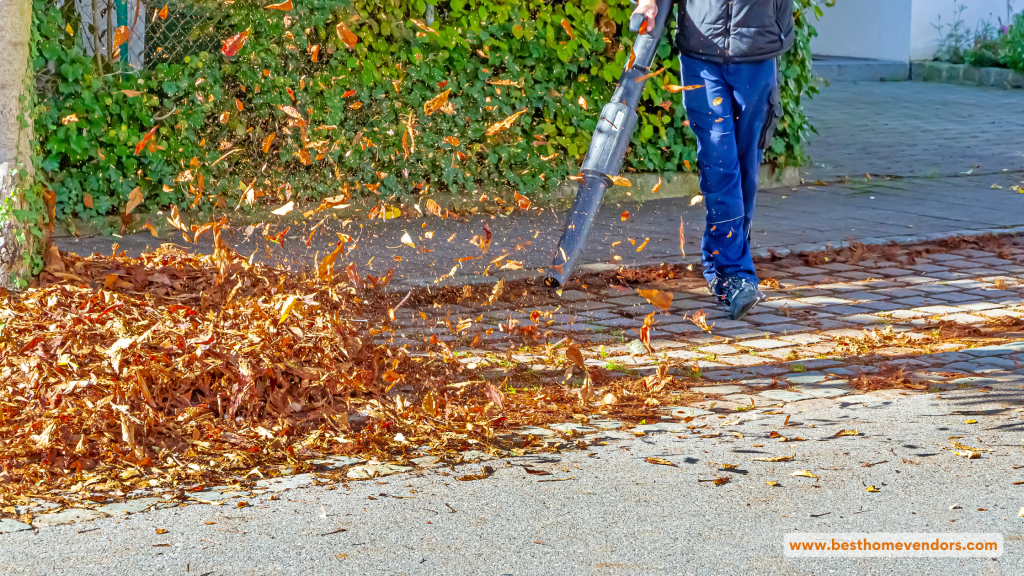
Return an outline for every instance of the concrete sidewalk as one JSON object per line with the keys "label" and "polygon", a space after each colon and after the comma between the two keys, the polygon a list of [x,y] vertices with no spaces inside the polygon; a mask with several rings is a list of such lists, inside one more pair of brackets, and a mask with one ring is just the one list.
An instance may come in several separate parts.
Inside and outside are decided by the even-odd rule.
{"label": "concrete sidewalk", "polygon": [[[766,190],[759,197],[753,235],[755,252],[766,256],[768,250],[803,252],[854,240],[871,243],[918,241],[966,233],[1009,231],[1024,225],[1024,196],[1010,189],[1024,181],[1024,140],[1013,136],[1024,133],[1024,109],[1016,92],[938,84],[878,83],[837,83],[806,104],[807,112],[818,131],[809,148],[814,164],[807,168],[804,187]],[[340,267],[355,261],[363,271],[379,274],[394,267],[399,284],[430,283],[450,270],[458,259],[481,254],[469,241],[487,224],[495,236],[488,256],[460,263],[454,281],[471,281],[488,266],[490,260],[507,252],[529,270],[550,265],[564,221],[564,214],[550,211],[501,217],[477,216],[462,220],[393,220],[374,224],[327,222],[308,248],[303,243],[313,222],[283,221],[275,225],[274,233],[292,225],[284,250],[275,248],[268,259],[292,266],[310,265],[331,250],[336,231],[356,236],[358,248],[337,261]],[[704,218],[704,205],[689,206],[689,198],[655,200],[640,204],[605,204],[597,220],[583,260],[619,264],[654,264],[680,261],[678,229],[684,221],[687,255],[696,255]],[[60,248],[81,253],[108,252],[115,241],[132,254],[161,243],[146,232],[118,239],[102,237],[59,239]],[[266,259],[265,243],[259,232],[246,239],[236,233],[230,240],[244,255],[253,252]],[[402,245],[400,240],[406,231],[428,253]],[[636,250],[647,238],[651,239],[641,253]],[[621,221],[622,211],[630,212],[628,221]]]}

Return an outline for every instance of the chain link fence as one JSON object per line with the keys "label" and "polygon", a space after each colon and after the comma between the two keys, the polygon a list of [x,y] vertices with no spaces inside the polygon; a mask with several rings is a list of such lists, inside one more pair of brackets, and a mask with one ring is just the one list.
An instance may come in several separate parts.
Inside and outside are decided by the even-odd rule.
{"label": "chain link fence", "polygon": [[[221,41],[218,26],[230,8],[230,3],[215,1],[173,1],[156,4],[135,0],[50,0],[44,9],[55,9],[61,12],[66,23],[66,49],[79,49],[94,60],[94,66],[102,73],[141,71],[163,62],[177,62],[189,55],[219,50]],[[43,95],[55,89],[53,81],[54,64],[50,68],[37,71],[37,88]]]}

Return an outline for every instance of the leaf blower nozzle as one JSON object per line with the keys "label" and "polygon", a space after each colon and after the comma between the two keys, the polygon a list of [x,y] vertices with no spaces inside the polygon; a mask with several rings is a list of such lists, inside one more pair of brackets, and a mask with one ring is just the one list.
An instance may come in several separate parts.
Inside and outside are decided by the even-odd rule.
{"label": "leaf blower nozzle", "polygon": [[[571,275],[585,247],[588,236],[601,205],[606,191],[612,183],[611,177],[618,175],[638,118],[636,110],[647,80],[641,78],[648,74],[653,63],[658,45],[664,33],[666,24],[674,0],[658,0],[658,11],[654,28],[636,39],[624,70],[610,102],[602,109],[588,152],[581,168],[582,181],[579,186],[572,209],[569,214],[552,264],[543,285],[559,290]],[[635,32],[640,30],[645,17],[638,14],[631,18],[630,29]]]}

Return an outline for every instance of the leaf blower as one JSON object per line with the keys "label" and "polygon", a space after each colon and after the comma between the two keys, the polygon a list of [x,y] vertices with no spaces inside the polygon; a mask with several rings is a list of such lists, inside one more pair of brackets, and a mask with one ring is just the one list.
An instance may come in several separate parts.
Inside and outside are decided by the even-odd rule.
{"label": "leaf blower", "polygon": [[638,118],[636,110],[646,83],[645,76],[649,73],[673,5],[673,0],[657,0],[658,11],[653,30],[640,31],[645,19],[642,14],[634,14],[630,22],[630,31],[641,32],[634,44],[626,68],[621,77],[610,102],[603,108],[587,154],[581,168],[582,180],[579,186],[572,209],[568,216],[552,265],[544,281],[545,286],[560,290],[571,274],[586,245],[586,241],[607,189],[612,183],[612,177],[618,175]]}

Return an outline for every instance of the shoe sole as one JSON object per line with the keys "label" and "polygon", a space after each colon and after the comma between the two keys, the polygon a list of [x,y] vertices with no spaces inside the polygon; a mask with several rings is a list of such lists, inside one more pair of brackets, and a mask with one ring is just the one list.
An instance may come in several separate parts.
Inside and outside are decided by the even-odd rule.
{"label": "shoe sole", "polygon": [[748,304],[733,314],[731,319],[738,321],[743,319],[750,311],[756,305],[764,299],[759,296],[753,300]]}

